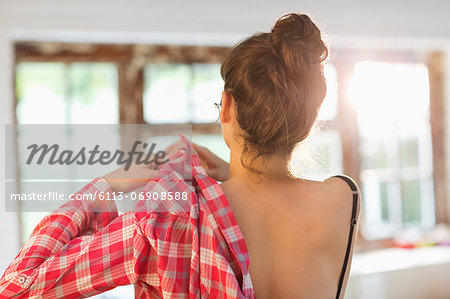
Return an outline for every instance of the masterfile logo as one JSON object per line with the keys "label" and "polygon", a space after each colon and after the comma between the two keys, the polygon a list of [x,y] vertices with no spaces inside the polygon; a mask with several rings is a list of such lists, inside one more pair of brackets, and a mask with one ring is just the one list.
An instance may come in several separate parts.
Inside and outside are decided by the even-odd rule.
{"label": "masterfile logo", "polygon": [[[21,124],[19,125],[5,125],[6,146],[5,151],[5,202],[4,206],[6,211],[17,211],[48,212],[62,205],[64,201],[76,199],[77,192],[94,179],[102,177],[120,168],[126,171],[123,181],[136,181],[136,172],[140,165],[154,170],[163,169],[169,161],[167,148],[175,142],[180,141],[180,133],[190,140],[192,135],[192,126],[188,124],[175,126],[156,125],[75,125]],[[149,199],[156,201],[167,200],[186,200],[188,195],[177,190],[170,194],[163,194],[157,189],[144,192],[135,189],[133,193],[113,192],[96,195],[107,200],[115,200],[122,211],[133,209],[138,200]],[[177,169],[182,177],[186,179],[186,184],[191,184],[192,176],[191,169],[187,166],[186,169]],[[191,165],[191,161],[186,161],[186,165]]]}
{"label": "masterfile logo", "polygon": [[[58,164],[61,165],[69,165],[74,164],[81,165],[86,164],[93,165],[97,163],[104,165],[112,164],[115,160],[120,165],[125,164],[124,169],[127,172],[133,163],[140,165],[142,164],[149,165],[154,162],[158,167],[168,162],[168,159],[164,159],[167,154],[163,151],[158,151],[155,155],[153,152],[156,146],[156,143],[149,144],[141,141],[135,141],[131,149],[128,153],[118,149],[112,153],[109,150],[99,151],[100,146],[96,144],[92,150],[87,150],[86,147],[82,147],[78,152],[71,150],[64,150],[60,151],[60,147],[57,143],[52,145],[44,144],[40,145],[36,144],[32,144],[27,147],[30,152],[25,164],[29,165],[32,164],[35,159],[35,164],[42,165],[46,157],[47,158],[46,162],[50,165]],[[139,145],[148,150],[147,152],[138,150]]]}

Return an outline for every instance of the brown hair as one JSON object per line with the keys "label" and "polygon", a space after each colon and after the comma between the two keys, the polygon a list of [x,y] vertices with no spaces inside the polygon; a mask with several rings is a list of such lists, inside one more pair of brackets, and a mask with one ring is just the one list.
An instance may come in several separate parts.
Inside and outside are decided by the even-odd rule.
{"label": "brown hair", "polygon": [[[243,155],[252,153],[253,161],[258,157],[275,154],[289,157],[295,145],[307,137],[317,117],[318,111],[326,93],[326,84],[323,72],[323,63],[328,55],[328,50],[321,38],[321,32],[307,15],[291,13],[282,17],[278,20],[270,33],[258,33],[244,40],[229,50],[221,66],[221,75],[225,82],[224,90],[233,96],[235,103],[237,120],[242,130],[244,145]],[[254,172],[258,172],[249,166],[243,164],[246,168]]]}

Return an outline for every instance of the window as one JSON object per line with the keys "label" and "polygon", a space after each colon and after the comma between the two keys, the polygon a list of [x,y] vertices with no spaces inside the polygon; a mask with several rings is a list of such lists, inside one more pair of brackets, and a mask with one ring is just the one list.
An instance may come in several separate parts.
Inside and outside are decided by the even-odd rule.
{"label": "window", "polygon": [[225,160],[229,162],[229,150],[224,141],[218,126],[219,111],[217,105],[220,101],[224,83],[220,75],[220,63],[150,63],[145,69],[144,95],[143,99],[144,113],[144,118],[147,123],[163,125],[178,123],[184,123],[203,124],[205,128],[211,127],[209,132],[194,129],[192,133],[192,141],[209,148]]}
{"label": "window", "polygon": [[431,130],[430,126],[429,87],[428,69],[424,63],[394,63],[364,61],[356,63],[350,86],[350,99],[356,111],[360,146],[361,171],[360,176],[363,192],[365,225],[362,230],[367,238],[380,238],[392,236],[409,227],[430,228],[434,223],[434,204]]}
{"label": "window", "polygon": [[216,63],[177,64],[173,63],[154,63],[147,66],[145,72],[144,109],[144,119],[149,123],[214,123],[218,118],[218,113],[215,104],[220,102],[221,92],[224,83],[220,75],[220,64]]}
{"label": "window", "polygon": [[16,66],[16,90],[17,106],[16,110],[17,122],[23,124],[29,123],[33,124],[40,123],[75,123],[79,124],[86,123],[94,123],[103,124],[118,123],[118,94],[117,69],[115,65],[110,63],[72,63],[68,64],[57,62],[22,62]]}

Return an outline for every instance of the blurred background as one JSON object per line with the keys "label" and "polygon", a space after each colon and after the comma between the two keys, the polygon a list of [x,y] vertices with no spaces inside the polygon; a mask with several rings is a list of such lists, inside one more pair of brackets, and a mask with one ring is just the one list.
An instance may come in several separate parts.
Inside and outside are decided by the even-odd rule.
{"label": "blurred background", "polygon": [[[0,112],[2,124],[148,124],[156,128],[192,124],[193,141],[207,146],[227,161],[229,152],[221,137],[217,109],[213,103],[219,103],[223,84],[220,74],[220,62],[228,47],[256,31],[268,31],[282,14],[293,12],[309,13],[322,30],[331,49],[332,56],[325,68],[328,92],[319,116],[318,127],[299,148],[292,162],[294,172],[300,176],[320,180],[337,173],[344,173],[356,179],[362,189],[363,201],[362,219],[346,298],[450,298],[450,165],[448,161],[450,148],[450,2],[443,0],[416,1],[412,0],[281,1],[179,1],[44,0],[40,1],[2,0],[0,6]],[[6,212],[0,208],[0,274],[4,271],[43,214],[22,211]],[[121,287],[98,298],[133,298],[133,287]],[[5,143],[5,130],[0,130],[1,149],[0,166],[5,169],[4,148],[16,145]],[[1,184],[0,193],[5,194]]]}

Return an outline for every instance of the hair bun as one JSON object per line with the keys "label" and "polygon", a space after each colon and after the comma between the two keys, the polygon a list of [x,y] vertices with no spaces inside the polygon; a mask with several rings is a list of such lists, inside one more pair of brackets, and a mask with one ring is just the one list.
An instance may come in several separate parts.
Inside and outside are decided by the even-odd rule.
{"label": "hair bun", "polygon": [[301,14],[290,13],[278,19],[271,33],[270,42],[282,58],[288,70],[291,69],[293,73],[307,69],[313,65],[322,63],[328,57],[328,50],[321,38],[321,34],[319,29],[307,15]]}
{"label": "hair bun", "polygon": [[[236,109],[235,116],[240,128],[235,132],[243,141],[241,160],[243,166],[251,171],[257,172],[251,165],[256,158],[263,156],[289,157],[296,144],[308,136],[326,94],[326,83],[323,73],[323,61],[327,58],[328,51],[321,37],[320,31],[307,15],[290,14],[284,16],[277,21],[272,31],[254,34],[233,47],[227,54],[221,67],[221,75],[225,82],[224,90],[233,97]],[[242,157],[251,158],[245,161]]]}

